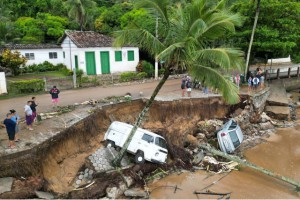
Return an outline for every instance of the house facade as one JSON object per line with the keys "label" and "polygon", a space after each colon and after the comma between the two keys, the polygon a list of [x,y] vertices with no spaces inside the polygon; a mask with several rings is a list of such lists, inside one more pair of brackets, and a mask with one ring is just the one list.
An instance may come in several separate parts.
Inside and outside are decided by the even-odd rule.
{"label": "house facade", "polygon": [[1,47],[1,49],[9,49],[12,51],[18,50],[21,54],[27,58],[27,61],[25,65],[26,66],[43,63],[43,62],[47,61],[55,65],[59,63],[63,63],[64,62],[62,49],[60,45],[52,44],[14,44],[10,45],[6,45]]}
{"label": "house facade", "polygon": [[129,71],[135,71],[137,65],[139,61],[139,52],[138,48],[134,47],[126,47],[118,48],[112,47],[112,38],[95,32],[89,31],[81,32],[83,31],[66,31],[64,36],[63,36],[61,45],[64,57],[64,62],[68,67],[70,69],[76,68],[77,69],[82,69],[87,75],[106,74],[122,72]]}
{"label": "house facade", "polygon": [[69,69],[73,70],[74,68],[83,70],[84,73],[88,75],[92,75],[116,73],[130,71],[136,71],[136,67],[139,61],[139,49],[136,47],[124,47],[120,48],[112,47],[113,38],[91,31],[65,31],[65,33],[61,40],[60,45],[50,44],[24,44],[6,45],[1,49],[6,48],[12,50],[18,50],[21,54],[27,58],[26,66],[34,64],[39,64],[47,61],[55,65],[59,63],[65,64]]}

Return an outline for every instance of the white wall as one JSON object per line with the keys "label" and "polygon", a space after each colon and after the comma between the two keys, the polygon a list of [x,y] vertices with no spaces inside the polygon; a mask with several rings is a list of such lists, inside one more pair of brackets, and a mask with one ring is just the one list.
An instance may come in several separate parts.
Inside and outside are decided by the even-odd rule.
{"label": "white wall", "polygon": [[286,58],[280,58],[272,59],[268,59],[268,64],[271,64],[271,60],[272,62],[273,63],[284,63],[291,62],[291,60],[290,55]]}
{"label": "white wall", "polygon": [[[20,49],[16,51],[19,51],[24,57],[25,55],[25,53],[34,53],[34,60],[27,60],[26,65],[26,66],[34,64],[39,64],[45,62],[43,61],[47,61],[55,65],[59,63],[63,63],[64,62],[62,49],[60,48],[56,48],[58,49]],[[57,58],[55,59],[50,59],[49,56],[49,52],[57,52]]]}
{"label": "white wall", "polygon": [[5,74],[4,72],[0,72],[0,94],[7,93],[6,79]]}
{"label": "white wall", "polygon": [[[69,37],[66,37],[64,41],[62,43],[62,49],[65,53],[65,57],[64,62],[69,69],[73,69],[75,66],[75,55],[79,56],[78,57],[78,65],[79,69],[82,69],[86,74],[86,67],[85,52],[95,52],[96,74],[102,74],[101,69],[100,51],[109,51],[110,65],[110,72],[113,73],[123,72],[130,71],[136,71],[136,67],[139,61],[139,52],[138,48],[134,47],[126,47],[120,48],[106,47],[84,48],[77,48],[77,47],[73,42],[69,40]],[[134,61],[128,61],[127,57],[127,53],[129,49],[134,51]],[[115,51],[122,51],[122,61],[116,62],[115,59]],[[72,64],[71,66],[70,62],[70,54],[71,56]],[[71,50],[71,54],[70,53],[70,48]]]}

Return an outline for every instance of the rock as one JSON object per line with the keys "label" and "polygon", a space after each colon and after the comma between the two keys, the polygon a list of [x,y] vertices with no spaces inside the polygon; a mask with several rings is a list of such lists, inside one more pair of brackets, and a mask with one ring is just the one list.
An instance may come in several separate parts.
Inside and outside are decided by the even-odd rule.
{"label": "rock", "polygon": [[54,197],[51,193],[40,191],[35,191],[36,196],[41,199],[54,199]]}
{"label": "rock", "polygon": [[4,178],[0,178],[0,194],[2,194],[2,193],[11,191],[11,189],[13,181],[13,177],[6,177]]}
{"label": "rock", "polygon": [[189,143],[194,145],[198,145],[198,141],[197,138],[191,135],[187,135],[187,142],[189,142]]}
{"label": "rock", "polygon": [[264,111],[261,115],[261,122],[266,122],[271,120],[271,119]]}
{"label": "rock", "polygon": [[206,138],[205,134],[201,133],[197,133],[196,136],[197,139],[206,139]]}
{"label": "rock", "polygon": [[123,176],[124,180],[125,181],[128,188],[133,185],[134,181],[132,178],[133,177],[127,176]]}
{"label": "rock", "polygon": [[83,175],[79,175],[78,179],[82,180],[84,176]]}
{"label": "rock", "polygon": [[239,108],[236,110],[235,111],[233,115],[236,116],[240,115],[242,113],[243,109]]}
{"label": "rock", "polygon": [[260,125],[260,129],[263,130],[273,129],[275,127],[270,123],[272,122],[267,122],[263,123],[258,124]]}
{"label": "rock", "polygon": [[76,185],[80,185],[81,184],[81,180],[77,180],[76,183]]}
{"label": "rock", "polygon": [[266,106],[265,109],[267,114],[273,118],[280,120],[288,120],[290,114],[290,110],[289,107],[285,106]]}
{"label": "rock", "polygon": [[147,193],[143,190],[139,188],[131,188],[133,189],[129,189],[124,192],[124,195],[127,197],[136,197],[145,198],[147,197]]}
{"label": "rock", "polygon": [[201,150],[199,153],[195,155],[193,160],[192,163],[196,165],[200,163],[203,159],[204,158],[204,154]]}
{"label": "rock", "polygon": [[107,197],[110,198],[116,199],[117,198],[121,196],[127,188],[126,184],[122,182],[122,183],[119,184],[119,187],[110,187],[106,188]]}

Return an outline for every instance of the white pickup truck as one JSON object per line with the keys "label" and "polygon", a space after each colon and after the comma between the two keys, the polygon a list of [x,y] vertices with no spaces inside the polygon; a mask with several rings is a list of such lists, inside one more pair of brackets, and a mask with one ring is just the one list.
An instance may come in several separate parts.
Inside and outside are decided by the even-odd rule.
{"label": "white pickup truck", "polygon": [[[145,162],[145,160],[155,163],[165,163],[167,158],[168,151],[165,139],[161,136],[147,130],[140,128],[138,128],[129,145],[127,151],[135,155],[135,161],[137,164],[141,164]],[[129,134],[133,127],[132,125],[117,121],[114,121],[110,126],[105,134],[104,138],[107,142],[107,147],[120,147],[122,148],[125,142],[129,135]]]}

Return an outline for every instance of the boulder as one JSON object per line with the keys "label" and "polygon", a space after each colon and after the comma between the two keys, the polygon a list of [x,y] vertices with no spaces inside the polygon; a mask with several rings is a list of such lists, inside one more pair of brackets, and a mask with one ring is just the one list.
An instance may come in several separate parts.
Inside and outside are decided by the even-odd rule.
{"label": "boulder", "polygon": [[290,110],[289,107],[285,106],[266,106],[265,108],[266,114],[272,117],[273,118],[280,120],[288,120],[290,114]]}
{"label": "boulder", "polygon": [[263,130],[273,129],[274,127],[272,123],[270,122],[267,122],[263,123],[258,124],[260,125],[260,129]]}
{"label": "boulder", "polygon": [[35,191],[36,196],[41,199],[54,199],[54,198],[53,194],[47,192],[39,191]]}
{"label": "boulder", "polygon": [[203,159],[204,157],[204,153],[201,151],[199,152],[195,155],[193,160],[192,163],[196,165],[200,163]]}
{"label": "boulder", "polygon": [[2,194],[2,193],[11,191],[12,187],[13,179],[12,177],[6,177],[4,178],[0,178],[0,194]]}
{"label": "boulder", "polygon": [[124,195],[127,197],[133,197],[146,198],[148,196],[146,192],[140,188],[131,188],[133,189],[129,189],[124,192]]}

